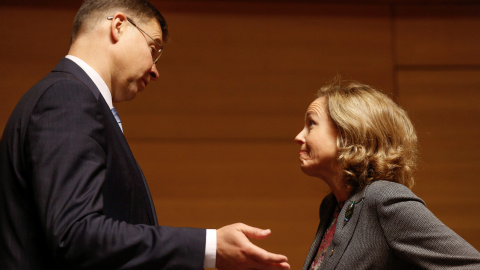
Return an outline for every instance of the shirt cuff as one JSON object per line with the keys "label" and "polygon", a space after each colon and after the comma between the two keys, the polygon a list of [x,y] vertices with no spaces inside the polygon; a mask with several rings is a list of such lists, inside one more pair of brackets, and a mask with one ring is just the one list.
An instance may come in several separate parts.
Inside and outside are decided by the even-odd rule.
{"label": "shirt cuff", "polygon": [[206,240],[205,253],[204,268],[215,268],[216,264],[216,259],[217,239],[216,230],[214,229],[207,229],[206,232]]}

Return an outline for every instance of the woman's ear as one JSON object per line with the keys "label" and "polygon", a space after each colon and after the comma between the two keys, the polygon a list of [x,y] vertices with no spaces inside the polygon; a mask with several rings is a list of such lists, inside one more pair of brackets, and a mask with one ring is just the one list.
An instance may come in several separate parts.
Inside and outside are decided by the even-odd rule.
{"label": "woman's ear", "polygon": [[120,37],[123,35],[127,20],[127,16],[123,13],[122,12],[118,12],[113,15],[114,16],[109,16],[108,19],[111,20],[110,29],[110,31],[112,39],[115,43],[119,41]]}

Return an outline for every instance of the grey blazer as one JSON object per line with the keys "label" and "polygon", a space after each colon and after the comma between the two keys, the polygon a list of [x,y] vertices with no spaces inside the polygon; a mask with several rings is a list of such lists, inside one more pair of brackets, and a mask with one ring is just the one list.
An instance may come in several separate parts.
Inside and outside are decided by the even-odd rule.
{"label": "grey blazer", "polygon": [[[335,234],[320,269],[324,270],[329,269],[441,269],[480,269],[480,254],[477,250],[444,224],[427,209],[423,201],[403,185],[387,181],[376,181],[349,197],[340,213],[337,221]],[[328,225],[337,203],[333,194],[329,194],[322,202],[320,209],[320,222],[316,235],[305,262],[303,270],[309,269],[315,257],[322,237]],[[348,221],[344,221],[347,209],[351,202],[355,202],[353,213]]]}

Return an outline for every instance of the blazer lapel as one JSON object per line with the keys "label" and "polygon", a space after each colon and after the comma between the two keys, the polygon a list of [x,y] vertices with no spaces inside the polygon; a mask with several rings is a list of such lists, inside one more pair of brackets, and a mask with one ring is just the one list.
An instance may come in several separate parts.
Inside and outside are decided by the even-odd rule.
{"label": "blazer lapel", "polygon": [[331,193],[324,199],[321,205],[319,212],[320,219],[320,223],[317,230],[316,235],[309,251],[302,270],[308,270],[310,267],[318,251],[323,235],[328,227],[330,222],[330,218],[332,217],[337,204],[337,202],[333,194]]}
{"label": "blazer lapel", "polygon": [[[349,198],[345,203],[338,217],[335,233],[334,237],[330,245],[324,260],[320,268],[321,269],[335,269],[346,249],[352,237],[358,223],[359,218],[361,214],[363,207],[363,200],[365,192],[365,189],[362,189]],[[348,209],[352,202],[354,203],[354,208],[349,210],[353,211],[348,221],[345,221],[346,214]]]}
{"label": "blazer lapel", "polygon": [[115,128],[114,136],[116,137],[116,142],[118,142],[115,147],[118,147],[122,149],[121,153],[125,153],[124,158],[128,160],[128,163],[133,164],[131,169],[135,170],[135,174],[136,176],[134,181],[138,191],[139,199],[145,201],[146,213],[151,225],[158,225],[158,223],[152,198],[145,178],[143,172],[135,159],[133,154],[123,133],[119,127],[105,100],[101,97],[100,103],[101,103],[106,115],[107,115],[107,120],[111,123],[108,125],[116,127]]}
{"label": "blazer lapel", "polygon": [[[62,58],[52,72],[66,72],[71,74],[74,76],[88,87],[99,102],[105,112],[106,117],[106,121],[109,121],[111,126],[117,127],[118,125],[106,102],[95,84],[82,68],[68,58]],[[126,154],[126,157],[136,170],[137,177],[142,183],[139,189],[141,192],[141,196],[145,200],[147,208],[146,212],[151,225],[158,225],[158,223],[152,198],[148,188],[148,184],[140,167],[136,161],[126,140],[119,127],[116,133],[115,131],[115,135],[120,143],[117,147],[121,147]]]}

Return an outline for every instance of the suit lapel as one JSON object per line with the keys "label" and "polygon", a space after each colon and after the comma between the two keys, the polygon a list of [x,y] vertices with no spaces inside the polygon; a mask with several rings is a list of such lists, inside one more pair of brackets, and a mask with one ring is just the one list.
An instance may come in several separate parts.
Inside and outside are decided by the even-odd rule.
{"label": "suit lapel", "polygon": [[154,206],[148,187],[146,180],[140,167],[136,161],[127,142],[112,113],[108,105],[104,99],[96,85],[83,69],[74,62],[67,58],[62,58],[52,72],[63,72],[70,73],[89,88],[100,104],[110,126],[118,127],[114,133],[119,144],[114,147],[121,147],[123,152],[128,154],[123,158],[127,158],[129,163],[136,165],[133,166],[136,170],[137,179],[142,182],[141,186],[139,187],[141,195],[145,201],[148,208],[146,210],[150,224],[158,225],[157,219]]}
{"label": "suit lapel", "polygon": [[331,193],[324,199],[321,205],[319,212],[320,219],[320,223],[317,230],[316,235],[309,251],[302,270],[308,270],[310,267],[317,253],[323,236],[326,230],[329,225],[330,221],[337,204],[337,202],[333,194]]}
{"label": "suit lapel", "polygon": [[[351,240],[353,236],[355,230],[364,205],[363,200],[365,192],[365,189],[362,189],[349,198],[345,203],[338,217],[334,237],[328,249],[328,251],[322,264],[320,269],[335,269]],[[346,223],[345,218],[349,206],[353,201],[354,203],[353,213]]]}
{"label": "suit lapel", "polygon": [[[100,102],[107,116],[107,121],[109,121],[109,125],[115,127],[114,137],[116,137],[115,141],[119,143],[114,146],[122,149],[121,153],[125,153],[124,158],[128,159],[128,162],[134,165],[130,167],[132,167],[135,171],[136,186],[138,191],[137,195],[140,195],[140,200],[144,200],[146,208],[145,210],[149,220],[149,224],[158,225],[154,206],[145,177],[133,154],[123,133],[119,127],[105,100],[104,100],[102,96]],[[137,183],[141,182],[141,184]]]}

